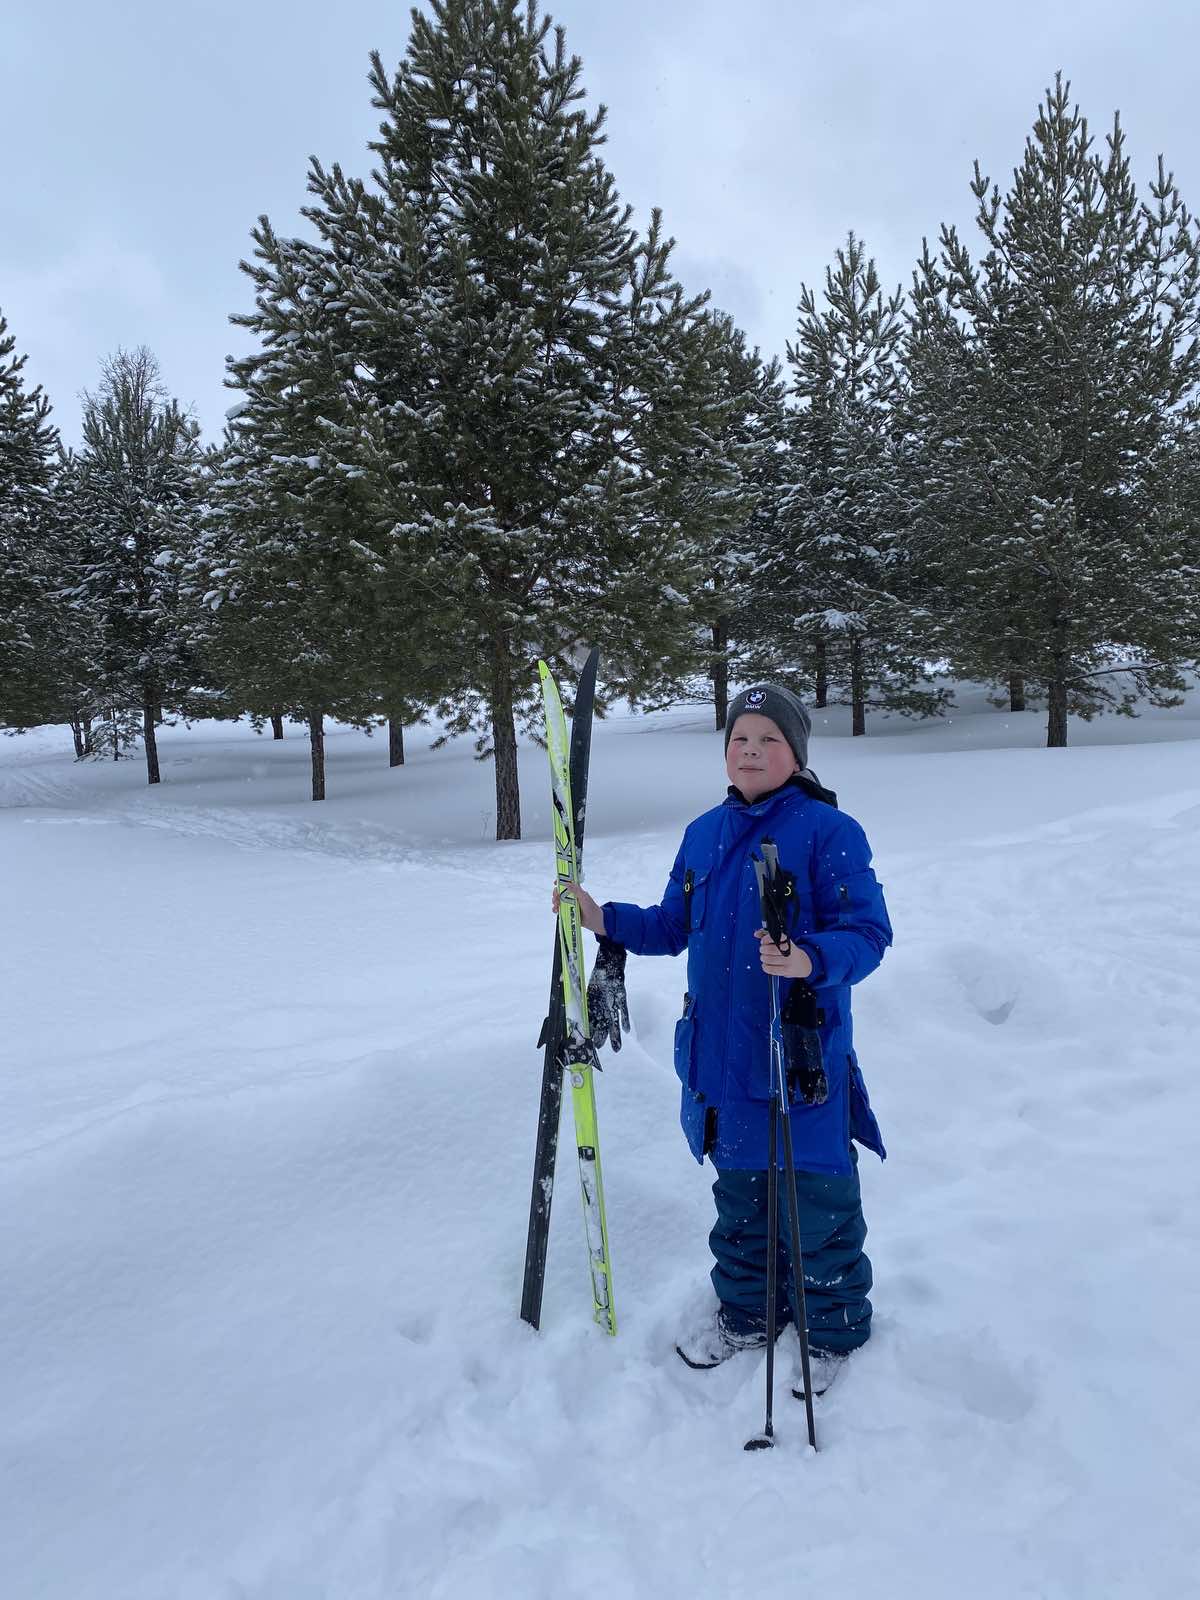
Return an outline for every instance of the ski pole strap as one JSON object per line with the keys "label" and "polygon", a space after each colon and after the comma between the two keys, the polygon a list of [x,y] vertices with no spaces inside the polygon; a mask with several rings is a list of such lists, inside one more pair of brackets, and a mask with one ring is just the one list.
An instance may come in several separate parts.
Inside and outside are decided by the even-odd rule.
{"label": "ski pole strap", "polygon": [[758,883],[763,921],[770,937],[785,957],[791,953],[791,942],[787,929],[788,905],[794,894],[794,877],[780,868],[777,848],[773,840],[765,837],[761,842],[762,859],[754,862]]}

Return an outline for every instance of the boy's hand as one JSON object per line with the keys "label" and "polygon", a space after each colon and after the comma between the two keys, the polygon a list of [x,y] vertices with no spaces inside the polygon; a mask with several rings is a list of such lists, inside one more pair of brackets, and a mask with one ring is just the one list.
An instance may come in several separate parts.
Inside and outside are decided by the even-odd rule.
{"label": "boy's hand", "polygon": [[[605,929],[602,907],[577,883],[565,881],[563,887],[571,892],[576,901],[583,927],[599,935],[604,935]],[[559,890],[557,884],[552,893],[552,908],[557,915],[559,907]]]}
{"label": "boy's hand", "polygon": [[760,958],[764,972],[770,976],[786,978],[806,978],[814,971],[813,963],[807,952],[793,942],[789,954],[785,957],[765,929],[758,929],[754,935],[760,942]]}

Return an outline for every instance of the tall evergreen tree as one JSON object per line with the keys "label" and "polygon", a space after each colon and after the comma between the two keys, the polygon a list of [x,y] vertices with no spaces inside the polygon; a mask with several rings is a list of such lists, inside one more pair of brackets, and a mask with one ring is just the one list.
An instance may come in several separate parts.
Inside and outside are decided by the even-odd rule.
{"label": "tall evergreen tree", "polygon": [[769,567],[778,592],[795,596],[791,631],[797,653],[818,681],[820,704],[829,682],[838,684],[851,706],[853,734],[865,734],[867,705],[914,715],[935,715],[944,704],[946,692],[928,687],[929,622],[912,593],[905,545],[893,492],[893,441],[900,374],[898,351],[904,328],[901,291],[885,300],[873,261],[852,232],[827,273],[822,306],[809,286],[802,286],[796,342],[787,346],[796,409],[792,438],[795,477],[782,496],[776,557]]}
{"label": "tall evergreen tree", "polygon": [[44,530],[45,568],[52,578],[49,586],[51,645],[46,653],[48,690],[45,721],[68,722],[72,728],[77,759],[98,753],[101,747],[120,751],[136,742],[136,729],[127,710],[115,718],[127,728],[124,744],[113,745],[114,710],[105,684],[106,622],[81,587],[81,576],[93,570],[101,558],[102,538],[99,519],[87,488],[87,477],[77,452],[61,451],[53,482],[50,516]]}
{"label": "tall evergreen tree", "polygon": [[27,388],[23,372],[27,357],[16,353],[16,340],[0,313],[0,720],[17,727],[47,720],[54,713],[55,645],[53,591],[55,578],[49,553],[49,537],[54,512],[52,490],[58,435],[50,420],[50,403],[40,386]]}
{"label": "tall evergreen tree", "polygon": [[424,597],[432,628],[450,640],[444,709],[452,729],[479,731],[481,752],[495,756],[497,837],[518,837],[517,719],[537,716],[535,658],[566,661],[580,638],[603,639],[609,686],[635,697],[661,688],[697,662],[698,613],[687,600],[702,587],[704,552],[683,521],[698,475],[721,478],[707,426],[722,404],[701,301],[688,299],[668,271],[670,249],[656,212],[646,239],[638,240],[599,156],[605,113],[581,110],[580,62],[566,53],[563,34],[518,0],[434,0],[429,16],[415,12],[408,53],[393,76],[373,56],[371,82],[382,119],[371,186],[313,162],[308,210],[333,261],[366,403],[340,447],[382,490],[395,569]]}
{"label": "tall evergreen tree", "polygon": [[702,601],[708,611],[709,665],[716,729],[723,730],[727,717],[731,675],[768,675],[778,668],[779,607],[763,575],[775,558],[779,497],[785,469],[788,414],[778,360],[764,361],[757,348],[748,349],[744,335],[726,315],[713,316],[713,347],[725,414],[713,425],[712,442],[725,470],[724,481],[713,486],[701,480],[700,504],[689,513],[688,525],[695,530],[701,510],[709,511],[705,541],[708,551],[709,575]]}
{"label": "tall evergreen tree", "polygon": [[190,558],[201,451],[197,425],[164,390],[155,358],[144,347],[132,352],[120,351],[105,363],[100,388],[84,395],[83,444],[78,459],[73,502],[77,564],[63,596],[96,639],[95,669],[100,697],[111,711],[100,731],[117,755],[140,718],[149,784],[160,782],[156,729],[164,710],[186,693],[190,671],[180,607],[180,573]]}
{"label": "tall evergreen tree", "polygon": [[943,227],[937,255],[926,246],[914,278],[914,306],[907,352],[910,513],[948,652],[958,672],[1005,684],[1016,698],[1029,686],[1047,698],[1047,745],[1065,745],[1069,712],[1088,718],[1109,709],[1131,714],[1142,695],[1159,705],[1178,704],[1181,664],[1197,653],[1200,599],[1179,581],[1190,560],[1190,527],[1176,513],[1175,470],[1180,434],[1195,414],[1200,372],[1200,239],[1161,156],[1148,201],[1138,200],[1118,116],[1100,152],[1060,75],[1046,96],[1011,188],[1004,198],[976,166],[972,187],[987,251],[977,265],[953,228]]}
{"label": "tall evergreen tree", "polygon": [[325,796],[324,731],[327,717],[366,727],[381,713],[403,717],[417,688],[405,644],[418,598],[398,583],[391,563],[377,485],[364,465],[358,364],[335,283],[331,253],[311,241],[279,237],[265,216],[254,233],[256,261],[242,265],[255,284],[255,311],[232,319],[258,334],[259,349],[229,364],[230,384],[242,393],[214,488],[198,575],[209,608],[220,611],[208,646],[233,702],[257,717],[291,714],[310,728],[314,800]]}

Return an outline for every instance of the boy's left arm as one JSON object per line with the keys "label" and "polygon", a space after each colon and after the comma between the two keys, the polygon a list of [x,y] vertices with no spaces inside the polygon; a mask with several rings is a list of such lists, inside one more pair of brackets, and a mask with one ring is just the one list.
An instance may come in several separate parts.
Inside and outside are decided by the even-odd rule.
{"label": "boy's left arm", "polygon": [[650,955],[661,954],[677,955],[686,948],[688,939],[683,883],[685,874],[685,847],[681,844],[660,905],[646,908],[626,903],[606,902],[602,908],[606,936],[636,954]]}
{"label": "boy's left arm", "polygon": [[813,877],[817,932],[800,936],[794,941],[813,960],[814,970],[807,980],[812,988],[855,984],[876,969],[893,937],[882,890],[870,865],[871,853],[864,831],[853,818],[837,812],[836,823],[818,844]]}

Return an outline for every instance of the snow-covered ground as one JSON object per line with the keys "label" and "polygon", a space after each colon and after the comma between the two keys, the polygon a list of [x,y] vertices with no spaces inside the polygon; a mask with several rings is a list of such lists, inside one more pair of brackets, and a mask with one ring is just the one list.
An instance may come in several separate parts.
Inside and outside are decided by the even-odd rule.
{"label": "snow-covered ground", "polygon": [[[762,1360],[750,1354],[714,1373],[688,1372],[671,1352],[677,1326],[708,1300],[709,1183],[679,1135],[670,1038],[684,979],[680,962],[630,960],[634,1035],[597,1084],[620,1336],[593,1327],[573,1163],[561,1167],[541,1334],[517,1320],[553,924],[544,755],[522,751],[525,842],[493,844],[491,773],[458,744],[435,754],[411,736],[409,766],[389,773],[384,742],[341,729],[328,739],[329,802],[312,805],[301,730],[279,745],[243,726],[207,725],[162,735],[163,786],[148,791],[141,762],[75,765],[62,729],[0,740],[0,855],[6,899],[0,1051],[0,1592],[6,1600],[458,1600],[831,1594],[899,1600],[1173,1600],[1196,1591],[1196,1507],[1200,1497],[1200,694],[1185,709],[1071,728],[1071,749],[1045,751],[1042,716],[993,711],[978,697],[934,727],[873,720],[870,738],[851,741],[842,710],[818,715],[811,762],[869,831],[896,931],[896,948],[856,995],[856,1040],[891,1156],[861,1161],[877,1286],[875,1337],[817,1411],[821,1454],[806,1451],[802,1410],[779,1384],[776,1451],[747,1455],[742,1442],[762,1424]],[[585,878],[599,897],[657,900],[683,824],[724,792],[720,746],[703,707],[613,719],[596,730]]]}

